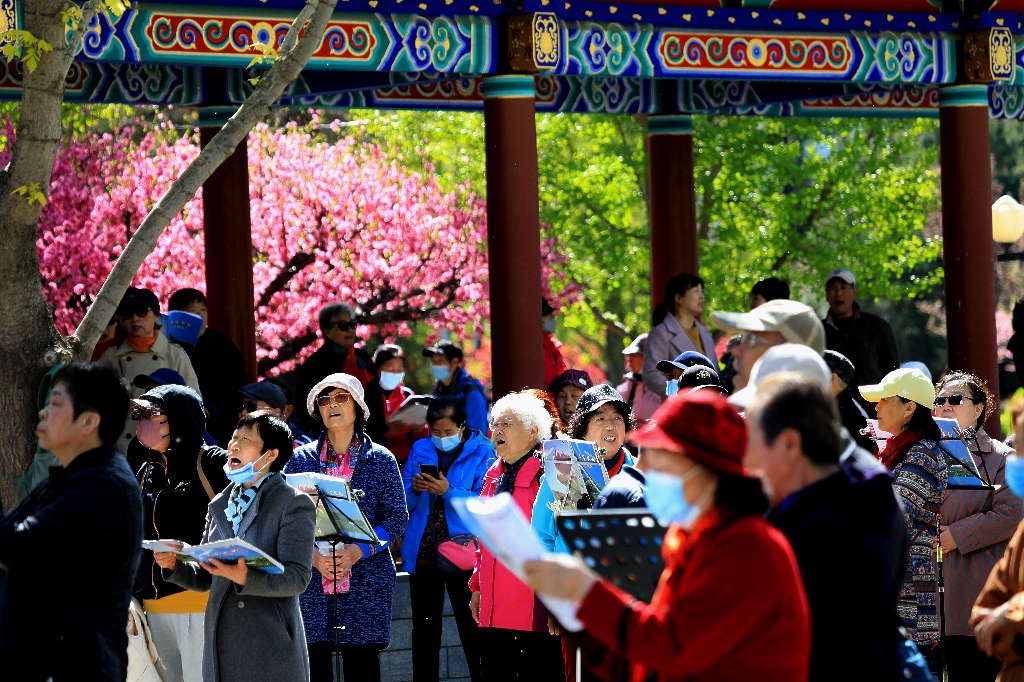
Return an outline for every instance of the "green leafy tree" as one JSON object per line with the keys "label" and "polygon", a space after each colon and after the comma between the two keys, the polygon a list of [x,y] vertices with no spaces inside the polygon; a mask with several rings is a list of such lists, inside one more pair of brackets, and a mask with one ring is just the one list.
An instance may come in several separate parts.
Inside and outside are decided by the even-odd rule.
{"label": "green leafy tree", "polygon": [[[938,209],[936,122],[931,120],[807,119],[696,117],[694,140],[701,275],[707,280],[708,310],[746,310],[748,289],[760,279],[774,274],[791,282],[795,297],[824,310],[822,277],[829,269],[846,265],[857,272],[862,300],[913,298],[935,293],[941,285],[940,238],[926,230],[928,218]],[[648,330],[650,305],[645,123],[642,117],[547,114],[537,116],[541,219],[570,256],[565,281],[574,280],[587,288],[582,302],[563,312],[559,337],[579,346],[615,376],[622,366],[620,350],[625,337]],[[468,181],[477,192],[484,189],[483,117],[479,113],[385,112],[352,112],[352,133],[390,146],[410,164],[432,169],[444,186],[455,187]]]}

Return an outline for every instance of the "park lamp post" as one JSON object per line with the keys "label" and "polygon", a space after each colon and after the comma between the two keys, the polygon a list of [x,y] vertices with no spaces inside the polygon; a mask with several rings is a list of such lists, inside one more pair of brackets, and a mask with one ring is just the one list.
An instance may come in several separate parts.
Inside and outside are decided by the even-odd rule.
{"label": "park lamp post", "polygon": [[1024,207],[1009,195],[1002,195],[992,206],[992,225],[993,239],[997,242],[1004,245],[1004,251],[996,255],[997,261],[1005,261],[1024,260],[1024,252],[1018,252],[1010,251],[1010,247],[1024,235]]}

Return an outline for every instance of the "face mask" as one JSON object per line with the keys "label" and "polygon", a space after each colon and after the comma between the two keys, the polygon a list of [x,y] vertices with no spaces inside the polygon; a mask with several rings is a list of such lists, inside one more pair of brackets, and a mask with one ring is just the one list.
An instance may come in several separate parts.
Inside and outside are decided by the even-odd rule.
{"label": "face mask", "polygon": [[1005,476],[1007,484],[1015,495],[1019,497],[1024,497],[1024,459],[1016,455],[1009,455],[1006,457],[1005,470]]}
{"label": "face mask", "polygon": [[445,437],[431,436],[432,442],[437,449],[442,452],[449,452],[458,446],[461,441],[461,430],[459,434]]}
{"label": "face mask", "polygon": [[689,503],[686,499],[683,490],[684,483],[698,472],[698,467],[694,466],[683,476],[677,476],[653,470],[645,471],[647,504],[654,516],[663,524],[676,523],[687,526],[694,521],[700,510],[697,505]]}
{"label": "face mask", "polygon": [[553,318],[545,318],[542,322],[542,327],[544,332],[552,334],[556,331],[557,327],[557,321]]}
{"label": "face mask", "polygon": [[679,387],[678,383],[678,379],[671,379],[666,381],[666,396],[670,397],[674,395],[678,392]]}
{"label": "face mask", "polygon": [[230,470],[228,464],[224,465],[223,470],[228,480],[234,484],[244,484],[253,480],[262,473],[255,470],[254,464],[264,458],[269,453],[265,453],[258,458],[254,462],[250,462],[234,470]]}
{"label": "face mask", "polygon": [[449,380],[451,373],[450,368],[446,365],[432,365],[431,369],[433,377],[438,381],[443,383]]}
{"label": "face mask", "polygon": [[400,372],[396,373],[392,372],[381,372],[379,382],[381,387],[387,391],[391,391],[398,387],[404,378],[404,372]]}
{"label": "face mask", "polygon": [[165,447],[169,436],[161,436],[160,431],[162,425],[153,419],[146,418],[139,422],[136,433],[136,438],[140,444],[149,449],[159,451],[161,447]]}

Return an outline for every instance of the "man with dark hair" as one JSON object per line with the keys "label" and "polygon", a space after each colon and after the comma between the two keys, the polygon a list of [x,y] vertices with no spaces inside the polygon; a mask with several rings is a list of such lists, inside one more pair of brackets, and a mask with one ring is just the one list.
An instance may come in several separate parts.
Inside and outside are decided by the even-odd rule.
{"label": "man with dark hair", "polygon": [[826,278],[826,298],[830,309],[823,321],[827,348],[842,353],[853,363],[855,370],[852,386],[877,384],[886,374],[900,366],[898,351],[894,335],[890,325],[882,318],[863,311],[857,302],[857,280],[850,270],[838,268],[830,271]]}
{"label": "man with dark hair", "polygon": [[434,345],[424,348],[422,352],[423,356],[430,359],[432,373],[437,382],[432,395],[436,397],[447,397],[463,401],[467,415],[467,423],[470,428],[483,434],[487,434],[488,422],[488,401],[484,394],[484,387],[478,380],[467,373],[463,365],[464,354],[462,350],[449,341],[440,341]]}
{"label": "man with dark hair", "polygon": [[790,288],[788,283],[776,277],[768,277],[757,282],[750,290],[750,309],[753,309],[769,301],[779,299],[790,299]]}
{"label": "man with dark hair", "polygon": [[766,519],[788,538],[799,564],[811,612],[812,640],[810,682],[830,682],[901,679],[899,648],[901,641],[897,601],[904,572],[906,545],[903,517],[887,472],[859,467],[855,458],[840,459],[842,441],[836,406],[820,385],[794,372],[779,372],[757,383],[756,395],[746,411],[749,438],[744,461],[747,468],[762,477],[773,506]]}
{"label": "man with dark hair", "polygon": [[140,489],[123,455],[113,448],[128,414],[129,396],[114,370],[108,364],[71,365],[57,372],[47,405],[40,411],[36,435],[41,446],[54,454],[62,465],[52,469],[48,480],[37,486],[21,504],[0,520],[0,563],[7,568],[6,578],[0,585],[0,655],[7,680],[125,680],[127,673],[127,618],[132,586],[141,554],[142,528],[142,503]]}
{"label": "man with dark hair", "polygon": [[355,314],[350,306],[340,303],[332,303],[323,307],[318,313],[318,322],[324,341],[321,347],[305,360],[295,373],[294,380],[296,401],[299,407],[293,416],[296,423],[305,431],[312,433],[318,432],[318,426],[305,407],[309,391],[326,376],[340,372],[356,376],[364,386],[373,379],[372,361],[365,349],[353,347],[357,339]]}
{"label": "man with dark hair", "polygon": [[200,290],[185,287],[174,292],[168,302],[168,310],[192,313],[202,318],[203,322],[191,359],[209,416],[207,422],[208,430],[220,445],[225,445],[233,430],[237,414],[237,393],[242,385],[246,383],[246,368],[240,351],[232,339],[208,326],[207,298]]}
{"label": "man with dark hair", "polygon": [[[274,386],[280,389],[284,404],[279,414],[291,430],[293,442],[296,448],[316,440],[294,423],[293,418],[295,411],[292,388],[286,380],[280,376],[267,378],[255,384],[248,384],[240,389],[243,400],[242,417],[246,411],[246,408],[252,406],[247,397],[257,397],[251,391],[252,387],[266,384]],[[263,403],[271,407],[271,411],[275,412],[269,404]],[[270,394],[267,390],[265,394]]]}

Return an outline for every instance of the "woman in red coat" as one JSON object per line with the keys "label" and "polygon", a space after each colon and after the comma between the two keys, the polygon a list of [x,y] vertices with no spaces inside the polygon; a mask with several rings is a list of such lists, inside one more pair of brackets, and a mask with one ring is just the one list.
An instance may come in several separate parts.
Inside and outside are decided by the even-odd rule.
{"label": "woman in red coat", "polygon": [[538,592],[579,602],[577,614],[587,632],[630,662],[634,682],[651,679],[661,682],[803,682],[807,679],[810,647],[809,610],[796,561],[786,538],[761,518],[768,504],[759,482],[741,466],[747,433],[743,420],[718,393],[703,391],[670,397],[655,413],[651,424],[632,435],[647,464],[647,500],[652,512],[664,523],[671,523],[662,547],[666,565],[650,605],[638,601],[599,577],[577,559],[561,555],[525,565],[529,584]]}

